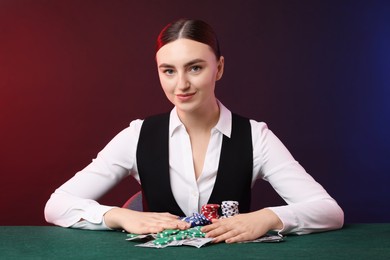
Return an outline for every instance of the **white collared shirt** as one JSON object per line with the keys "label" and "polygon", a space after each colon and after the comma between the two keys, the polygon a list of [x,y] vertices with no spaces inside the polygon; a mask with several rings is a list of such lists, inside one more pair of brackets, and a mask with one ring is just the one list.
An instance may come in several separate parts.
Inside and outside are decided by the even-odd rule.
{"label": "white collared shirt", "polygon": [[[268,181],[288,205],[270,208],[279,216],[284,226],[280,233],[294,233],[301,234],[338,228],[343,224],[343,211],[329,195],[295,160],[286,148],[274,134],[270,131],[265,123],[250,120],[253,146],[253,176],[252,185],[260,178]],[[139,182],[139,177],[136,162],[136,151],[139,135],[143,120],[133,120],[128,127],[115,136],[89,165],[78,173],[54,192],[45,207],[45,216],[47,221],[60,226],[93,229],[107,229],[103,220],[104,213],[111,209],[111,206],[100,205],[96,200],[127,176],[131,175]],[[194,170],[190,138],[184,126],[178,116],[175,108],[171,111],[169,129],[169,152],[170,180],[173,195],[183,212],[188,216],[195,212],[199,212],[202,205],[206,204],[211,194],[215,181],[218,167],[223,135],[230,137],[232,116],[230,111],[218,101],[220,109],[220,117],[218,122],[211,132],[211,136],[206,154],[202,173],[196,181]],[[79,222],[81,218],[86,221]]]}

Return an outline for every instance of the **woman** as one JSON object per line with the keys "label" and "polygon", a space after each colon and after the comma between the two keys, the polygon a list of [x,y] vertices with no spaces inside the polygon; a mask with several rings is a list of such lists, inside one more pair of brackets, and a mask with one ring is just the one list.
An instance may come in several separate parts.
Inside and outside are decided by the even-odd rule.
{"label": "woman", "polygon": [[[231,113],[215,96],[215,83],[222,77],[224,69],[224,58],[220,53],[217,38],[211,27],[203,21],[181,19],[166,26],[158,36],[156,58],[158,71],[161,85],[168,99],[175,106],[170,113],[130,122],[130,126],[117,135],[98,155],[96,159],[53,193],[45,208],[45,216],[48,222],[65,227],[92,229],[122,229],[132,233],[150,233],[172,228],[186,229],[190,225],[177,217],[200,211],[201,206],[208,203],[220,203],[224,200],[238,200],[241,214],[225,219],[214,219],[213,223],[202,228],[213,241],[230,243],[256,239],[272,229],[282,234],[304,234],[341,228],[344,220],[343,211],[329,195],[294,159],[285,147],[263,122],[256,122]],[[95,200],[129,174],[141,182],[145,202],[150,212],[139,212],[122,208],[100,205]],[[268,181],[288,205],[265,208],[249,213],[251,187],[258,178]]]}

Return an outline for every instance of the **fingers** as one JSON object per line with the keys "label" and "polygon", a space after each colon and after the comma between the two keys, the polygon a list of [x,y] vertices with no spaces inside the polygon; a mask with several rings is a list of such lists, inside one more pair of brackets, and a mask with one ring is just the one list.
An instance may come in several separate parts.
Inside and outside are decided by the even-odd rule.
{"label": "fingers", "polygon": [[253,214],[241,214],[230,218],[224,219],[217,219],[213,220],[211,224],[204,227],[201,230],[206,233],[206,237],[213,238],[213,243],[217,243],[222,242],[230,243],[241,242],[255,239],[265,234],[269,229],[265,226],[263,224],[261,219],[253,219]]}
{"label": "fingers", "polygon": [[186,222],[180,220],[177,216],[167,213],[162,213],[140,212],[131,212],[131,215],[125,218],[123,222],[123,227],[127,232],[140,234],[157,233],[162,231],[166,229],[182,229],[180,230],[188,229],[190,224]]}
{"label": "fingers", "polygon": [[190,224],[186,222],[181,220],[176,216],[169,213],[151,213],[155,219],[160,225],[162,227],[166,229],[188,229],[190,226]]}
{"label": "fingers", "polygon": [[190,226],[190,224],[177,218],[173,218],[175,219],[159,219],[154,222],[158,225],[157,226],[163,229],[182,229],[180,230],[188,229]]}
{"label": "fingers", "polygon": [[184,230],[187,229],[191,227],[191,224],[181,220],[178,220],[178,222],[176,226],[177,230],[178,229]]}
{"label": "fingers", "polygon": [[250,236],[247,232],[235,229],[223,229],[221,228],[216,230],[212,233],[210,232],[206,234],[206,238],[207,237],[213,238],[212,243],[221,243],[219,242],[232,243],[241,242],[251,240]]}
{"label": "fingers", "polygon": [[201,231],[205,233],[208,233],[216,229],[220,226],[220,220],[218,219],[213,219],[212,222],[212,224],[207,225],[201,228]]}
{"label": "fingers", "polygon": [[122,229],[130,233],[142,234],[153,233],[157,233],[162,231],[165,229],[180,229],[182,230],[190,228],[190,224],[186,222],[179,219],[178,216],[168,213],[140,212],[122,208],[115,208],[106,212],[104,216],[104,220],[107,226],[113,229]]}
{"label": "fingers", "polygon": [[236,230],[230,226],[232,225],[227,221],[223,220],[212,220],[213,223],[202,228],[201,230],[206,233],[206,237],[211,238],[213,238],[213,243],[216,243],[223,242],[235,236],[236,236],[237,230]]}

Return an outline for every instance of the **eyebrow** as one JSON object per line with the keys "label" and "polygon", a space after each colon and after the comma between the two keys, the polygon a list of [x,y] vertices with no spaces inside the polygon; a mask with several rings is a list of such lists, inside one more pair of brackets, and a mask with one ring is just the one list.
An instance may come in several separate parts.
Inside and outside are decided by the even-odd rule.
{"label": "eyebrow", "polygon": [[[185,64],[184,63],[184,67],[189,67],[195,64],[200,63],[206,62],[205,60],[201,59],[195,59],[190,61]],[[159,65],[159,68],[172,68],[175,66],[165,63],[163,63]]]}

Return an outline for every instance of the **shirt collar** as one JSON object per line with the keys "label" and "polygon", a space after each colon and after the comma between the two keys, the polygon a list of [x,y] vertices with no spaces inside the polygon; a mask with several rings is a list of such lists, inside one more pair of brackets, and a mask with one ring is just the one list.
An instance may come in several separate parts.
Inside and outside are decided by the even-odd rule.
{"label": "shirt collar", "polygon": [[[230,138],[231,134],[232,120],[232,116],[230,110],[229,110],[218,100],[217,100],[220,110],[220,116],[218,121],[216,125],[213,129],[212,131],[216,130]],[[184,126],[178,117],[176,107],[175,107],[171,110],[170,114],[169,131],[170,138],[175,133],[177,129],[182,128],[184,128]]]}

